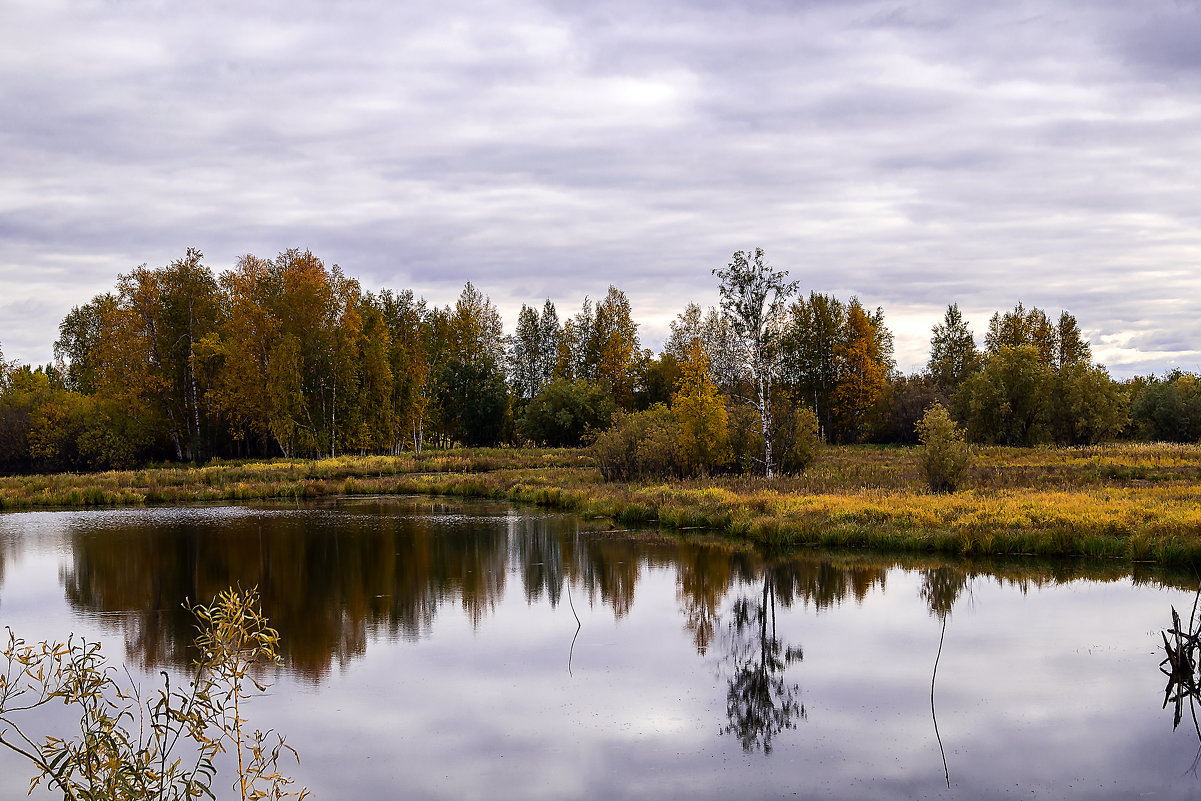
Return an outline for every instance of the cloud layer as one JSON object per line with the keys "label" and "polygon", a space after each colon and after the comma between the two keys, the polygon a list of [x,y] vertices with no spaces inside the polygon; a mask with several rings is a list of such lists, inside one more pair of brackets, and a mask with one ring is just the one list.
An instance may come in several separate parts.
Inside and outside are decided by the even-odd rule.
{"label": "cloud layer", "polygon": [[1201,250],[1201,7],[1177,0],[1083,3],[1054,0],[987,5],[965,2],[618,2],[260,3],[11,0],[0,31],[0,342],[7,357],[46,362],[61,317],[138,264],[164,265],[195,245],[218,272],[247,251],[268,257],[289,246],[307,247],[371,287],[411,288],[437,303],[451,302],[467,279],[493,296],[511,326],[520,305],[552,297],[563,315],[613,282],[628,293],[650,345],[687,301],[716,302],[712,271],[736,250],[760,246],[808,290],[858,296],[885,309],[903,370],[919,368],[946,303],[959,302],[980,339],[989,314],[1018,302],[1075,313],[1100,358],[1118,375],[1201,366],[1198,259]]}

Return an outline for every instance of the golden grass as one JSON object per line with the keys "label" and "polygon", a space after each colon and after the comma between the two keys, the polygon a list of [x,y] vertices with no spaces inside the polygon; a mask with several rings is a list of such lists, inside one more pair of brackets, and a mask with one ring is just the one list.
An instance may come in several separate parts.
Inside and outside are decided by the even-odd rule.
{"label": "golden grass", "polygon": [[1201,446],[1132,443],[1088,448],[977,448],[968,490],[935,496],[925,491],[915,451],[904,447],[829,447],[804,475],[771,481],[745,475],[632,484],[603,482],[583,451],[532,449],[457,450],[402,456],[216,463],[194,468],[168,467],[87,475],[24,476],[0,479],[0,509],[357,495],[415,493],[489,497],[568,510],[622,524],[656,524],[671,528],[704,528],[767,543],[879,548],[896,551],[989,554],[1079,555],[1170,564],[1201,564]]}

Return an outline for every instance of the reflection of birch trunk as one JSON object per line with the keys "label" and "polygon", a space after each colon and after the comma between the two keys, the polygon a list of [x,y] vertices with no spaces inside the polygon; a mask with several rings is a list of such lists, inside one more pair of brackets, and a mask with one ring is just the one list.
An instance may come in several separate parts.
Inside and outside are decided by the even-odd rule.
{"label": "reflection of birch trunk", "polygon": [[[785,683],[783,673],[788,665],[803,658],[800,647],[786,647],[777,636],[775,621],[775,583],[772,568],[766,568],[763,587],[758,604],[745,597],[735,602],[730,626],[731,652],[734,668],[727,690],[727,724],[721,732],[736,734],[745,752],[760,749],[766,754],[771,753],[773,737],[785,729],[795,728],[795,719],[805,717],[805,709],[798,699],[799,685]],[[753,639],[749,643],[744,638],[749,634]]]}

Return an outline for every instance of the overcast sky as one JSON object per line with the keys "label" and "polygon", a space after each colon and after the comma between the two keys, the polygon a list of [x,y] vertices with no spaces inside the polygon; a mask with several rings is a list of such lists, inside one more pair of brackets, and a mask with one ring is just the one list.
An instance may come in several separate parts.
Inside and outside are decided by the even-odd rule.
{"label": "overcast sky", "polygon": [[659,347],[671,319],[689,302],[716,303],[715,269],[735,251],[759,247],[804,288],[883,307],[903,371],[919,369],[947,304],[958,301],[980,342],[989,316],[1022,300],[1054,314],[1071,311],[1114,376],[1201,367],[1201,9],[1196,0],[1084,0],[882,2],[849,0],[713,2],[289,0],[285,3],[4,0],[0,4],[0,347],[8,360],[48,362],[60,319],[140,263],[161,267],[197,246],[217,274],[246,252],[269,258],[289,247],[307,248],[371,288],[410,288],[438,305],[453,302],[467,279],[493,298],[510,331],[521,304],[553,299],[564,318],[615,283],[631,300],[645,346]]}

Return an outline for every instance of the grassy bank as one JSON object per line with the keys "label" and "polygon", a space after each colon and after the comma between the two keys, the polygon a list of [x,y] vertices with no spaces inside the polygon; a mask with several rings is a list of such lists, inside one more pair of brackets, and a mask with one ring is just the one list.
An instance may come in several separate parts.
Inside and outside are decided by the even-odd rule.
{"label": "grassy bank", "polygon": [[165,468],[87,475],[32,476],[0,479],[0,508],[172,503],[277,498],[309,498],[341,494],[422,493],[497,498],[578,512],[588,517],[611,519],[617,525],[656,524],[671,528],[701,527],[760,542],[972,554],[1074,555],[1171,564],[1201,564],[1201,446],[1125,444],[1079,449],[978,449],[968,490],[951,495],[931,495],[924,489],[914,451],[902,448],[840,447],[827,449],[805,475],[773,481],[744,477],[634,484],[602,482],[584,454],[569,450],[464,450],[401,456],[213,464],[195,468]]}
{"label": "grassy bank", "polygon": [[314,498],[341,494],[396,493],[396,477],[423,474],[461,474],[510,469],[567,470],[588,468],[590,461],[579,451],[567,449],[462,449],[395,456],[342,457],[313,460],[254,460],[231,462],[216,460],[204,466],[166,466],[127,471],[0,477],[0,511],[67,507],[150,505],[285,498]]}

